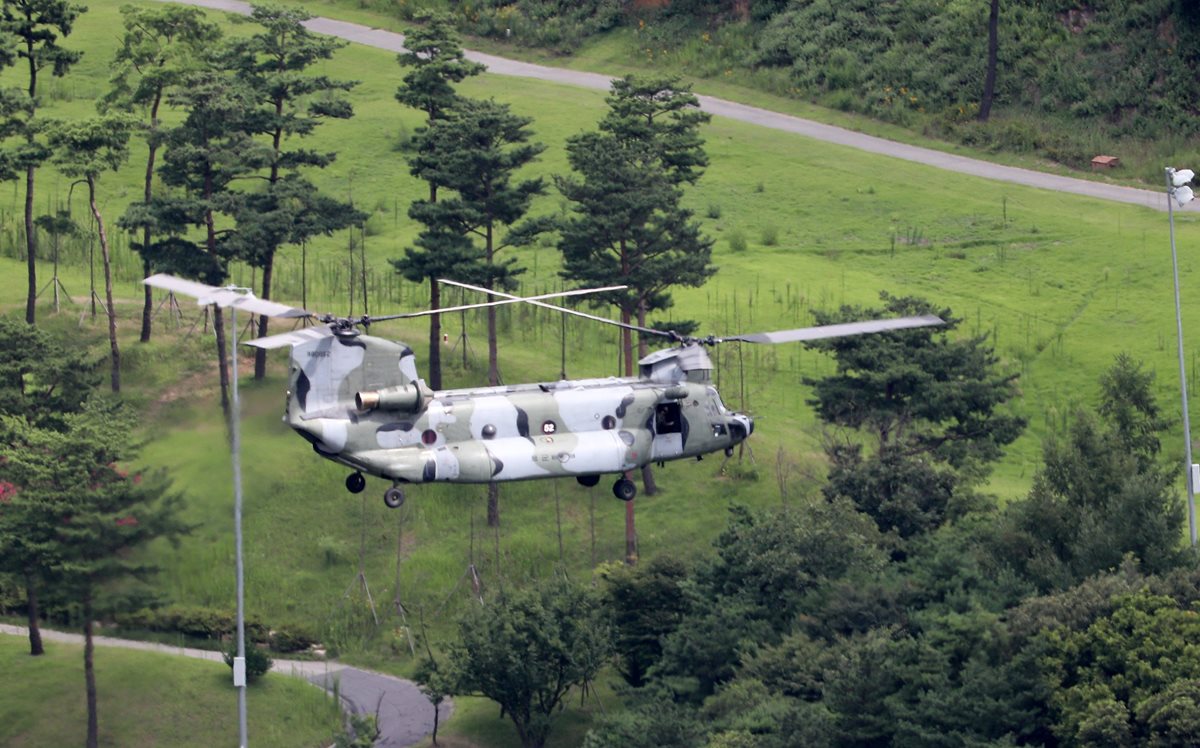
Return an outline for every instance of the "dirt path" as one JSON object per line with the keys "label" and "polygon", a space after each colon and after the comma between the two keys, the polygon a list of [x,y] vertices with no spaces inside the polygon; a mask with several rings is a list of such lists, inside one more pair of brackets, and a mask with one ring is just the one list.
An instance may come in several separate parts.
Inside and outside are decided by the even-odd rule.
{"label": "dirt path", "polygon": [[[1166,198],[1162,191],[1133,188],[1057,175],[998,164],[889,140],[814,121],[708,96],[699,96],[702,108],[711,114],[886,156],[988,179],[1119,202],[1139,205],[1161,211],[1166,211]],[[609,89],[611,77],[600,74],[569,70],[506,59],[492,55],[469,51],[465,55],[470,59],[485,64],[493,74],[536,79],[567,85],[603,90]],[[309,29],[356,43],[396,52],[403,51],[404,35],[348,22],[319,17],[305,24]],[[177,0],[182,3],[234,13],[249,14],[250,4],[238,0]],[[1187,205],[1185,210],[1200,210],[1200,200]]]}
{"label": "dirt path", "polygon": [[[355,668],[333,661],[276,660],[273,664],[272,672],[303,678],[332,692],[335,682],[346,709],[357,713],[378,714],[381,736],[374,745],[383,748],[403,748],[419,742],[433,730],[433,707],[413,682],[396,677]],[[219,662],[224,662],[220,652],[99,636],[94,638],[95,646],[116,647],[147,651]],[[83,635],[42,628],[41,633],[44,641],[83,645]],[[28,628],[0,623],[0,634],[28,637]],[[449,718],[453,705],[448,700],[439,708],[442,724]]]}

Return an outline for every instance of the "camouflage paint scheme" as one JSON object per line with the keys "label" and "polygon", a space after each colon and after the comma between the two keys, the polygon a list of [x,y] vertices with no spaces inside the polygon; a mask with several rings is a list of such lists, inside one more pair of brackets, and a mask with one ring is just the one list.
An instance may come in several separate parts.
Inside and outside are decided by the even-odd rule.
{"label": "camouflage paint scheme", "polygon": [[642,377],[580,380],[432,392],[418,376],[414,353],[406,345],[367,335],[343,333],[294,344],[285,422],[312,443],[318,453],[353,469],[398,482],[417,483],[436,481],[471,483],[620,473],[651,463],[697,456],[735,446],[753,431],[751,418],[726,410],[710,380],[711,363],[699,344],[660,351],[642,360]]}

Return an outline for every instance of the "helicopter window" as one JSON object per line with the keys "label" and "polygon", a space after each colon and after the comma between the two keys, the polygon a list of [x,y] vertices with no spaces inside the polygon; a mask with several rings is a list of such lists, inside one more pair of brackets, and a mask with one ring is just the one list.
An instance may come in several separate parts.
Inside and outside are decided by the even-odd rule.
{"label": "helicopter window", "polygon": [[542,425],[542,430],[544,434],[552,434],[556,432],[557,428],[555,421],[551,420],[546,420]]}
{"label": "helicopter window", "polygon": [[438,436],[435,431],[428,429],[423,431],[421,437],[422,443],[426,445],[433,445],[437,440]]}
{"label": "helicopter window", "polygon": [[682,429],[681,409],[678,402],[659,403],[655,408],[655,432],[660,435],[665,434],[681,433]]}
{"label": "helicopter window", "polygon": [[713,429],[713,436],[718,437],[726,435],[726,428],[724,424],[716,423],[712,425]]}
{"label": "helicopter window", "polygon": [[616,425],[616,419],[611,415],[605,415],[601,422],[601,425],[604,430],[612,430]]}
{"label": "helicopter window", "polygon": [[716,389],[712,387],[707,388],[708,394],[716,406],[719,413],[723,414],[727,412],[727,409],[723,403]]}
{"label": "helicopter window", "polygon": [[481,432],[482,438],[487,439],[493,439],[496,434],[496,427],[492,424],[487,424],[482,428]]}

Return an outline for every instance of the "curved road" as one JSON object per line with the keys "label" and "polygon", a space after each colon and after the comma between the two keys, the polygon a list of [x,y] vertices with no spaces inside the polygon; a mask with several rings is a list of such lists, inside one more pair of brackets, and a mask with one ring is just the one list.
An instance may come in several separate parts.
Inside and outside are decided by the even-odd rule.
{"label": "curved road", "polygon": [[[381,748],[405,748],[421,741],[433,728],[433,706],[412,681],[351,667],[336,662],[275,659],[271,671],[304,678],[320,687],[333,692],[335,682],[346,710],[362,714],[378,714],[379,739],[374,744]],[[140,641],[98,636],[94,640],[95,645],[134,649],[222,662],[222,654],[218,652]],[[42,640],[83,645],[83,635],[42,628]],[[0,634],[28,636],[28,628],[0,623]],[[439,707],[441,724],[448,719],[453,707],[448,700]]]}
{"label": "curved road", "polygon": [[[1133,188],[1057,175],[998,164],[889,140],[781,113],[702,95],[699,99],[703,109],[711,114],[865,151],[988,179],[1119,202],[1139,205],[1161,211],[1167,210],[1166,197],[1162,191]],[[569,70],[517,61],[467,50],[467,58],[487,65],[489,73],[542,80],[561,84],[604,90],[610,89],[611,77],[599,74]],[[305,24],[310,30],[349,41],[394,52],[403,51],[404,35],[339,20],[317,17]],[[234,13],[250,14],[250,4],[239,0],[177,0],[181,3]],[[1200,200],[1185,207],[1190,210],[1200,210]]]}

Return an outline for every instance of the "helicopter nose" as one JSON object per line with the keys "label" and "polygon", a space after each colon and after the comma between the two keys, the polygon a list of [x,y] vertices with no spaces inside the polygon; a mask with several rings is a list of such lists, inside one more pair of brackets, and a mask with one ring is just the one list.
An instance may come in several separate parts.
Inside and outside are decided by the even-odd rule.
{"label": "helicopter nose", "polygon": [[753,419],[743,414],[733,414],[732,419],[729,424],[731,435],[735,443],[741,442],[753,433]]}

